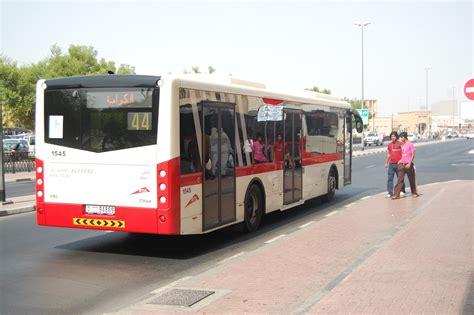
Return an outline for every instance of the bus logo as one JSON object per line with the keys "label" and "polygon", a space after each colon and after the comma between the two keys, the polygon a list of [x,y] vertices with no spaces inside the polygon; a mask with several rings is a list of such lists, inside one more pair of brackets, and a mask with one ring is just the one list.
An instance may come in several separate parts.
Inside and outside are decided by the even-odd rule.
{"label": "bus logo", "polygon": [[194,194],[194,195],[190,200],[185,207],[185,208],[189,206],[191,204],[197,201],[198,199],[199,201],[199,198],[197,194]]}
{"label": "bus logo", "polygon": [[151,191],[148,188],[144,187],[140,189],[139,189],[131,194],[132,195],[143,193],[146,193]]}

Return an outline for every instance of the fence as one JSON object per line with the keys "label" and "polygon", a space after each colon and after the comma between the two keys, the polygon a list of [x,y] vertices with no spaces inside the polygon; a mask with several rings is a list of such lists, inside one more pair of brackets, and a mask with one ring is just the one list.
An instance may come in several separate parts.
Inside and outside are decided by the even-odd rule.
{"label": "fence", "polygon": [[5,173],[28,172],[35,170],[35,158],[34,153],[22,152],[18,152],[14,153],[10,152],[3,152],[3,165]]}

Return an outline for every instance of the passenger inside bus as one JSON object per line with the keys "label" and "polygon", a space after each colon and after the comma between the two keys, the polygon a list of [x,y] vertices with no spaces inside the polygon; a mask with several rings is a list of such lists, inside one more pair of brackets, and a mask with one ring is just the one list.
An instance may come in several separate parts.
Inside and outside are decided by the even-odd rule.
{"label": "passenger inside bus", "polygon": [[257,134],[256,140],[253,143],[252,149],[253,153],[253,158],[254,164],[264,163],[267,162],[267,157],[265,151],[266,151],[266,147],[261,134]]}
{"label": "passenger inside bus", "polygon": [[280,162],[285,161],[287,168],[291,168],[295,165],[289,151],[287,142],[284,144],[282,135],[278,134],[276,140],[273,145],[273,160],[276,162]]}

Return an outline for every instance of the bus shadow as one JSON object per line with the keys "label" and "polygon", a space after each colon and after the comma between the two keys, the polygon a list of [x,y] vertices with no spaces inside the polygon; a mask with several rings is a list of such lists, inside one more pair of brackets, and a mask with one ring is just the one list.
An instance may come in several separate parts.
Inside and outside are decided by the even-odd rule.
{"label": "bus shadow", "polygon": [[266,215],[258,231],[251,233],[244,233],[241,225],[236,225],[202,235],[190,235],[176,236],[130,233],[107,233],[58,246],[55,248],[66,250],[138,256],[183,260],[191,259],[234,246],[238,246],[247,242],[265,235],[285,226],[291,227],[293,223],[318,213],[322,215],[329,209],[342,207],[349,200],[368,194],[370,188],[352,188],[338,192],[332,202],[326,203],[319,198],[311,199],[304,204],[287,211],[277,211]]}

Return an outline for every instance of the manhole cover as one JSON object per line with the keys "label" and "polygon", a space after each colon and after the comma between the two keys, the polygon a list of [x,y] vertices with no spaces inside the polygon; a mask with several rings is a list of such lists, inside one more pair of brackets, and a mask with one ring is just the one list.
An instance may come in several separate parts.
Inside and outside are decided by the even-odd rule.
{"label": "manhole cover", "polygon": [[173,290],[166,292],[155,299],[146,303],[149,304],[167,305],[178,306],[184,306],[189,307],[216,292],[214,291],[197,290],[187,289],[173,289]]}

